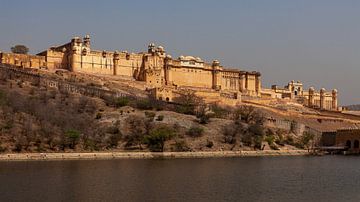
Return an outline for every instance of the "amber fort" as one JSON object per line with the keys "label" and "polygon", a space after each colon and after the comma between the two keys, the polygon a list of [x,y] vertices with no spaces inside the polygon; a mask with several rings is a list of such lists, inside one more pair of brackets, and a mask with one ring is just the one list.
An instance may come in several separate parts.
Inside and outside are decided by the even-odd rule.
{"label": "amber fort", "polygon": [[222,66],[220,61],[214,60],[211,62],[207,62],[198,57],[190,56],[180,56],[176,58],[167,53],[164,47],[149,43],[147,51],[136,53],[130,53],[126,51],[116,51],[94,50],[91,47],[91,39],[89,34],[82,38],[75,37],[65,44],[51,47],[35,55],[19,54],[0,52],[0,63],[12,65],[23,68],[28,68],[45,69],[49,71],[66,70],[70,72],[81,73],[95,75],[106,75],[110,77],[118,77],[127,78],[131,80],[144,82],[152,92],[151,95],[160,100],[171,102],[185,90],[191,90],[201,97],[207,102],[219,102],[224,104],[235,105],[243,100],[252,99],[276,99],[291,100],[302,104],[307,107],[325,110],[338,111],[338,91],[335,89],[327,92],[323,87],[317,91],[312,87],[305,89],[300,81],[291,81],[285,87],[281,87],[274,85],[270,88],[262,88],[261,73],[256,71],[248,71],[236,68],[230,68]]}

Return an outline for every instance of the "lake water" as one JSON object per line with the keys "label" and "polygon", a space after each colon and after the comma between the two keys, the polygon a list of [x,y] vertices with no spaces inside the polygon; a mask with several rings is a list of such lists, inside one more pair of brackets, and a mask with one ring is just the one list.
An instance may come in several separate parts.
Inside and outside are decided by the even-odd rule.
{"label": "lake water", "polygon": [[195,159],[147,160],[117,160],[61,161],[15,162],[0,162],[0,201],[360,201],[360,157],[354,156],[339,156],[305,157],[257,157],[235,158]]}

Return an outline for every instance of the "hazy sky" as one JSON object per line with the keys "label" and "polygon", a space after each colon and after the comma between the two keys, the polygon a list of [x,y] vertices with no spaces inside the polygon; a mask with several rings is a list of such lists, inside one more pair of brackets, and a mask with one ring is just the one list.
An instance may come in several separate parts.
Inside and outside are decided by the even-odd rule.
{"label": "hazy sky", "polygon": [[219,59],[224,66],[235,67],[247,70],[259,70],[263,76],[263,85],[268,86],[275,84],[283,86],[290,80],[302,80],[306,87],[313,86],[317,89],[323,87],[327,89],[338,88],[340,95],[340,104],[360,103],[360,1],[356,0],[200,0],[156,0],[142,1],[88,0],[84,1],[66,0],[57,1],[45,0],[0,0],[0,50],[9,51],[11,46],[18,43],[27,45],[34,54],[51,46],[68,42],[73,36],[91,34],[93,48],[104,50],[125,50],[137,52],[146,50],[148,42],[154,42],[161,45],[174,57],[181,55],[190,55],[199,56],[207,61]]}

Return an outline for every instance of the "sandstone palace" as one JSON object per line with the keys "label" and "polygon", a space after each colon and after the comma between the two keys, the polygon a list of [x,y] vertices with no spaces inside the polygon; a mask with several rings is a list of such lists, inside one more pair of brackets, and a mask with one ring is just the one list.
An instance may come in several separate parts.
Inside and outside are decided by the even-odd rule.
{"label": "sandstone palace", "polygon": [[0,62],[25,68],[35,68],[46,69],[50,71],[55,71],[59,69],[63,69],[73,72],[101,75],[107,75],[117,77],[127,77],[137,81],[143,81],[152,91],[152,95],[158,99],[171,102],[184,90],[193,90],[198,96],[203,97],[206,102],[220,102],[233,105],[244,99],[287,99],[299,102],[306,106],[326,110],[338,110],[337,90],[333,89],[330,93],[322,89],[317,93],[312,87],[304,91],[302,83],[293,81],[283,88],[274,85],[271,89],[262,88],[261,81],[261,73],[254,71],[245,71],[223,67],[219,61],[215,60],[210,63],[205,62],[200,57],[186,56],[181,56],[175,59],[168,54],[162,46],[155,46],[155,44],[149,44],[147,52],[133,53],[129,53],[126,51],[100,51],[91,49],[91,40],[89,34],[83,38],[75,37],[68,43],[60,46],[52,47],[36,55],[30,55],[7,53],[0,53]]}

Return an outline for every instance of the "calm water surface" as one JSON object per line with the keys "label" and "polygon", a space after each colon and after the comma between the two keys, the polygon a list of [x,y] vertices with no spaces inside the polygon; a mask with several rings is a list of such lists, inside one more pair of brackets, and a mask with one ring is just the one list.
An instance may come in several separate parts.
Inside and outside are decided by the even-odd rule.
{"label": "calm water surface", "polygon": [[105,160],[83,161],[10,162],[0,162],[0,201],[360,201],[360,157],[352,156],[327,156],[323,157],[263,157],[204,159],[145,160]]}

